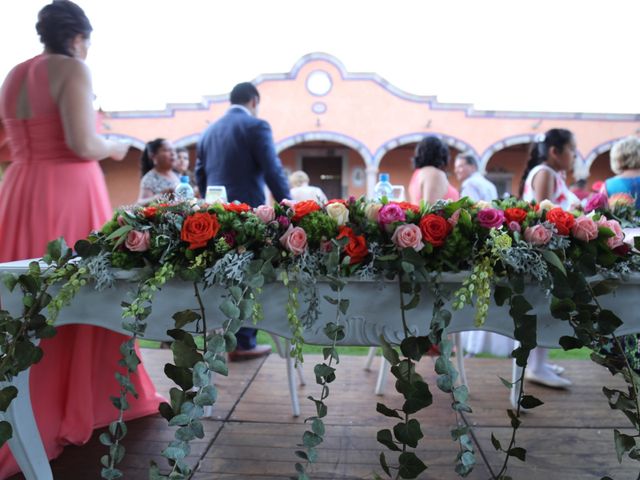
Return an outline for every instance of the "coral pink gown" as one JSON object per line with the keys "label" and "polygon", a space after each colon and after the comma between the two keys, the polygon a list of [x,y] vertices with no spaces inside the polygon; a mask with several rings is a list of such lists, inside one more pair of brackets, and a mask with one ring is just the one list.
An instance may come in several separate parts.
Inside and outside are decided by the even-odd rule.
{"label": "coral pink gown", "polygon": [[[70,246],[107,221],[112,213],[105,181],[98,162],[79,157],[67,147],[58,108],[50,94],[47,55],[42,54],[17,66],[8,76],[0,100],[0,114],[11,150],[11,161],[0,184],[0,262],[39,257],[43,255],[50,240],[63,236]],[[66,445],[87,443],[95,428],[101,427],[116,419],[118,413],[108,397],[119,393],[119,386],[113,375],[119,358],[119,347],[127,337],[98,327],[72,325],[59,328],[55,338],[42,340],[40,346],[44,352],[43,359],[31,369],[30,378],[31,399],[36,419],[49,459],[57,457]],[[139,398],[130,400],[131,406],[124,417],[130,419],[155,413],[162,398],[158,396],[148,375],[141,364],[133,379]],[[0,479],[20,471],[6,444],[0,451]],[[16,118],[17,98],[25,84],[32,116],[25,120]]]}

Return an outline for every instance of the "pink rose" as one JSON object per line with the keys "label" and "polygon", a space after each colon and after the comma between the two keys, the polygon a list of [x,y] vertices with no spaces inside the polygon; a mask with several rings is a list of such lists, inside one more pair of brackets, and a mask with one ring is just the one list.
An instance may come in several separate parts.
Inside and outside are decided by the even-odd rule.
{"label": "pink rose", "polygon": [[289,199],[284,199],[279,203],[282,205],[291,208],[294,206],[295,202]]}
{"label": "pink rose", "polygon": [[393,243],[399,248],[412,248],[417,251],[421,251],[424,247],[424,243],[422,241],[422,234],[419,227],[413,224],[403,224],[398,227],[393,234],[392,239]]}
{"label": "pink rose", "polygon": [[455,227],[457,224],[459,220],[460,214],[460,209],[457,209],[447,220],[451,227]]}
{"label": "pink rose", "polygon": [[480,225],[485,228],[497,228],[502,226],[505,221],[505,217],[503,211],[497,209],[491,208],[481,209],[477,214],[477,219]]}
{"label": "pink rose", "polygon": [[598,237],[598,227],[594,221],[589,217],[585,216],[581,216],[576,219],[574,224],[571,228],[571,232],[576,239],[587,242],[594,240]]}
{"label": "pink rose", "polygon": [[290,221],[288,217],[283,215],[280,215],[277,220],[281,227],[286,228],[290,226]]}
{"label": "pink rose", "polygon": [[619,223],[615,220],[609,220],[603,216],[597,222],[598,227],[605,227],[610,229],[614,234],[614,236],[607,239],[607,244],[612,250],[623,245],[625,236]]}
{"label": "pink rose", "polygon": [[550,241],[552,236],[552,232],[543,225],[538,224],[532,227],[527,227],[524,233],[524,237],[527,242],[531,244],[540,246],[545,245]]}
{"label": "pink rose", "polygon": [[128,250],[136,252],[143,252],[148,250],[150,246],[150,235],[148,231],[143,232],[135,230],[131,230],[128,234],[125,242],[125,246]]}
{"label": "pink rose", "polygon": [[516,221],[510,221],[508,225],[509,230],[517,232],[521,232],[521,228],[520,224]]}
{"label": "pink rose", "polygon": [[299,255],[303,253],[307,247],[307,235],[303,228],[290,225],[285,233],[280,238],[280,243],[284,248],[295,255]]}
{"label": "pink rose", "polygon": [[273,207],[265,205],[260,205],[254,209],[255,215],[264,223],[269,223],[275,219],[275,211]]}
{"label": "pink rose", "polygon": [[608,200],[607,196],[603,193],[596,193],[591,195],[587,201],[585,207],[585,212],[588,213],[595,210],[602,209],[606,209],[608,206]]}
{"label": "pink rose", "polygon": [[118,215],[117,220],[117,222],[119,226],[123,226],[127,224],[126,223],[125,218],[120,215]]}
{"label": "pink rose", "polygon": [[380,210],[378,214],[378,219],[379,223],[385,226],[395,222],[403,222],[407,219],[405,213],[401,207],[396,204],[390,204],[384,205]]}

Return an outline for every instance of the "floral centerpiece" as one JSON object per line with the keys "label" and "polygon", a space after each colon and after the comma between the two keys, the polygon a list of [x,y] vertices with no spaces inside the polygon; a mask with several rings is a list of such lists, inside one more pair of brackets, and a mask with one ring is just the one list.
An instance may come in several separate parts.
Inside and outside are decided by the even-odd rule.
{"label": "floral centerpiece", "polygon": [[[440,355],[436,363],[437,387],[450,394],[455,412],[470,411],[466,386],[456,386],[457,374],[451,360],[452,346],[446,334],[453,311],[473,303],[478,326],[484,322],[492,296],[499,305],[507,304],[514,323],[514,336],[521,344],[513,353],[519,365],[525,368],[530,350],[536,346],[535,318],[523,293],[525,280],[537,282],[552,295],[551,314],[573,326],[575,335],[559,339],[565,349],[587,346],[593,350],[593,359],[616,373],[623,373],[630,387],[628,392],[606,390],[611,406],[625,412],[637,429],[640,424],[637,375],[630,367],[614,332],[622,322],[614,313],[599,307],[597,296],[610,292],[623,275],[640,269],[640,257],[633,244],[625,243],[620,217],[603,204],[582,212],[569,212],[547,202],[532,204],[512,199],[490,203],[463,200],[426,205],[350,198],[332,200],[323,205],[310,201],[254,207],[240,203],[167,202],[119,209],[101,229],[75,244],[75,254],[59,240],[50,244],[44,269],[34,262],[27,275],[3,279],[10,289],[20,286],[25,296],[25,310],[18,315],[3,311],[0,318],[1,378],[7,380],[36,361],[39,348],[30,343],[30,338],[54,334],[51,324],[58,313],[88,281],[103,289],[115,282],[114,269],[138,270],[137,294],[132,302],[123,304],[124,326],[134,337],[143,336],[155,292],[172,277],[193,282],[200,309],[175,312],[175,329],[169,331],[175,361],[165,371],[177,386],[171,390],[171,402],[161,405],[161,414],[177,428],[175,438],[162,454],[169,459],[169,474],[153,464],[149,478],[187,478],[192,473],[185,461],[191,440],[204,435],[201,420],[204,407],[214,403],[218,392],[210,383],[211,373],[228,374],[224,352],[235,349],[235,332],[243,322],[261,319],[260,296],[264,282],[282,281],[289,291],[286,313],[292,329],[293,352],[300,361],[304,329],[313,323],[323,299],[336,309],[336,321],[326,327],[325,361],[313,369],[322,393],[313,400],[317,414],[308,420],[311,429],[304,434],[296,470],[299,480],[309,478],[308,466],[317,460],[317,446],[322,442],[329,390],[339,358],[335,347],[344,336],[343,320],[350,301],[341,294],[350,277],[397,280],[402,300],[398,321],[404,325],[405,338],[400,345],[390,345],[381,337],[385,357],[390,361],[397,388],[405,400],[401,409],[392,409],[379,402],[376,410],[397,422],[392,429],[378,431],[378,441],[393,453],[393,463],[381,452],[380,467],[391,478],[416,478],[427,466],[413,451],[423,436],[419,422],[410,416],[432,403],[428,384],[415,372],[415,363],[435,346]],[[503,382],[507,388],[519,388],[517,409],[508,413],[514,433],[505,446],[492,434],[493,447],[505,453],[505,462],[495,478],[505,478],[509,458],[525,459],[525,449],[514,445],[522,408],[534,408],[543,402],[524,393],[523,382]],[[103,458],[103,478],[119,478],[126,425],[117,420],[101,438],[110,451]],[[424,286],[431,289],[435,298],[429,336],[415,337],[406,326],[405,312],[417,306]],[[208,332],[201,290],[217,283],[228,290],[219,307],[227,318],[223,331]],[[469,428],[460,422],[451,433],[460,446],[455,468],[458,475],[467,476],[476,463]],[[439,277],[443,272],[470,271],[462,286],[451,297],[439,287]],[[636,438],[616,432],[616,452],[639,459]],[[127,377],[120,374],[121,394],[113,403],[121,412],[127,408],[126,395],[135,393]],[[132,373],[139,362],[131,340],[122,346],[123,364]],[[336,296],[319,299],[315,284],[320,280],[329,282]],[[0,390],[0,411],[6,409],[15,394],[13,386]],[[632,225],[638,214],[626,203],[625,221]],[[12,435],[9,425],[0,424],[0,442]],[[61,286],[53,298],[46,290],[56,283]],[[608,342],[614,346],[605,351],[601,346]],[[193,336],[203,337],[200,347]],[[592,280],[597,273],[606,277]]]}

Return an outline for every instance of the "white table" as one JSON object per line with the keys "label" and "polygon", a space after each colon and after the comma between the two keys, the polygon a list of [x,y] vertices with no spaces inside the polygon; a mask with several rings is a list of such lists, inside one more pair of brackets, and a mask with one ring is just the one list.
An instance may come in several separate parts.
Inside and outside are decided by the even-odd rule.
{"label": "white table", "polygon": [[[400,316],[398,286],[396,282],[383,284],[359,281],[352,281],[344,290],[342,296],[351,300],[344,328],[346,336],[341,345],[378,346],[381,334],[391,343],[400,343],[404,336]],[[5,416],[12,425],[14,433],[9,445],[27,480],[50,480],[53,476],[35,422],[29,396],[29,371],[25,371],[12,382],[20,391]],[[80,292],[72,304],[61,311],[55,325],[82,324],[100,326],[119,333],[130,334],[121,328],[121,301],[127,299],[126,292],[134,286],[126,280],[120,280],[114,288],[99,292],[89,285]],[[170,340],[165,331],[173,327],[170,316],[173,312],[197,307],[192,283],[177,281],[169,282],[156,296],[152,314],[148,317],[145,338],[156,340]],[[640,321],[637,313],[640,288],[640,275],[634,275],[622,284],[615,294],[599,297],[603,306],[616,312],[626,322],[618,330],[617,334],[640,333]],[[544,347],[559,348],[558,339],[564,335],[573,335],[569,324],[551,317],[548,306],[549,300],[539,288],[531,284],[527,289],[526,298],[533,305],[538,324],[538,344]],[[285,312],[288,290],[278,283],[264,285],[261,301],[265,317],[257,327],[290,340],[291,335]],[[432,299],[428,289],[424,287],[419,307],[406,313],[411,330],[420,335],[428,335],[432,312]],[[325,345],[328,341],[322,330],[327,323],[335,321],[335,307],[321,299],[321,316],[315,324],[304,332],[305,341],[311,344]],[[506,307],[491,305],[486,323],[481,329],[502,334],[513,338],[513,324]],[[223,290],[216,287],[204,291],[203,300],[207,309],[208,328],[220,327],[224,319],[218,307]],[[468,307],[455,313],[448,331],[455,332],[474,330],[474,310]],[[21,310],[22,295],[18,288],[11,294],[0,284],[0,296],[3,308],[15,314]],[[28,261],[0,264],[0,274],[7,272],[18,274],[27,270]],[[464,273],[443,275],[442,284],[444,288],[453,288],[459,285],[465,277]],[[327,284],[319,284],[320,299],[325,295],[336,296]]]}

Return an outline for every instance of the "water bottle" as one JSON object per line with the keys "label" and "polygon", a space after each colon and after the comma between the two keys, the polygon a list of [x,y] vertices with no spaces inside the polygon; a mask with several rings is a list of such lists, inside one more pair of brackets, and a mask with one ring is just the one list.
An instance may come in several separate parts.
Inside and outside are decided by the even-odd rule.
{"label": "water bottle", "polygon": [[376,200],[380,200],[384,197],[391,201],[393,191],[393,187],[389,181],[389,173],[379,173],[379,180],[374,189],[374,197]]}
{"label": "water bottle", "polygon": [[174,191],[174,196],[177,201],[187,201],[194,198],[194,191],[189,182],[189,177],[185,175],[180,177],[180,183],[176,187]]}

